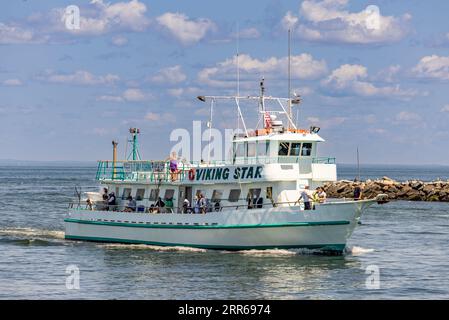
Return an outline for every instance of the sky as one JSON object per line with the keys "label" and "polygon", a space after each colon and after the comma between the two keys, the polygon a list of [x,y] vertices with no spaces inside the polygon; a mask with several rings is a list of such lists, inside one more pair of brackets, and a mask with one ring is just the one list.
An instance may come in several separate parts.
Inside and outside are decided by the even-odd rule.
{"label": "sky", "polygon": [[[288,96],[288,30],[291,29],[291,90],[302,97],[302,103],[293,109],[294,118],[300,128],[321,127],[320,135],[327,141],[319,144],[318,155],[337,158],[338,163],[355,163],[358,147],[361,162],[373,164],[449,164],[449,2],[445,0],[381,0],[377,1],[334,0],[184,1],[128,0],[60,1],[23,0],[0,2],[0,159],[76,161],[88,161],[112,158],[112,139],[119,141],[119,154],[125,157],[129,127],[140,127],[140,151],[144,159],[164,159],[175,142],[170,140],[170,133],[179,127],[192,131],[192,121],[201,121],[204,130],[209,119],[209,105],[196,100],[197,95],[236,95],[237,51],[239,54],[240,91],[242,95],[258,95],[260,78],[265,78],[267,95]],[[213,126],[221,130],[236,127],[236,109],[233,103],[218,101],[214,107]],[[257,117],[254,105],[242,102],[242,112],[251,127]],[[79,25],[73,11],[69,5],[79,9]]]}

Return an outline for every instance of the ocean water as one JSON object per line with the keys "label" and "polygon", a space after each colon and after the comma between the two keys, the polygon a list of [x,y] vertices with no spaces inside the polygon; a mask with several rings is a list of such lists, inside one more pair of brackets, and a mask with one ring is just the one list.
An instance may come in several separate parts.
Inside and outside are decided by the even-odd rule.
{"label": "ocean water", "polygon": [[[102,244],[64,240],[63,221],[69,200],[73,198],[75,184],[85,191],[99,189],[94,179],[96,168],[92,166],[0,166],[0,299],[389,299],[438,299],[449,298],[449,256],[448,252],[449,226],[449,204],[399,201],[372,207],[366,212],[350,240],[345,254],[340,256],[318,255],[308,250],[253,250],[233,252],[180,248],[167,248],[143,245]],[[398,167],[371,166],[362,168],[362,178],[376,178],[386,175],[399,180],[416,179],[429,180],[449,178],[449,167]],[[66,287],[66,267],[74,265],[80,270],[80,288],[71,290]],[[352,166],[341,166],[339,173],[340,179],[353,179],[357,170]],[[367,285],[370,270],[379,270],[379,289]]]}

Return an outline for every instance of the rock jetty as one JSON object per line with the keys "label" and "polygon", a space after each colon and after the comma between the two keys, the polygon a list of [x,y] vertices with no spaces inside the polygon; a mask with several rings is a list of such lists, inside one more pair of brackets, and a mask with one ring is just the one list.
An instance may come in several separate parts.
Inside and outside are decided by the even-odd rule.
{"label": "rock jetty", "polygon": [[347,180],[342,180],[335,182],[323,184],[323,187],[328,197],[335,198],[352,198],[354,189],[358,185],[362,185],[364,198],[372,198],[379,194],[386,194],[390,200],[428,201],[440,201],[449,202],[449,181],[441,181],[425,182],[417,180],[412,180],[403,182],[399,182],[387,177],[383,177],[382,179],[372,180],[367,180],[363,182],[355,182]]}

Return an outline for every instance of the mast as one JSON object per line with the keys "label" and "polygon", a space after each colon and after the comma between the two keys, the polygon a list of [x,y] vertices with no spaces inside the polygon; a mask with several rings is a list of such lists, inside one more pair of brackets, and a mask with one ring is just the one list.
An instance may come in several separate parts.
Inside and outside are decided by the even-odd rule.
{"label": "mast", "polygon": [[132,136],[132,140],[130,141],[132,144],[132,150],[127,159],[128,161],[131,157],[133,161],[137,160],[141,160],[140,154],[138,148],[138,144],[137,135],[140,134],[140,129],[138,128],[130,128],[129,131]]}

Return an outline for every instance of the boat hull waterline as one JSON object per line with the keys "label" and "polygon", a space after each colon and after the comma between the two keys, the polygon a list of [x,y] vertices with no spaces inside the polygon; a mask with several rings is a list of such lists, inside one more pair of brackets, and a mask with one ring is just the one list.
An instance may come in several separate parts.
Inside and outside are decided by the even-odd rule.
{"label": "boat hull waterline", "polygon": [[203,214],[160,214],[130,213],[71,209],[65,223],[66,228],[65,239],[135,244],[144,244],[162,246],[180,246],[209,249],[232,250],[271,249],[284,249],[303,248],[340,253],[344,251],[347,239],[350,237],[364,210],[377,201],[373,200],[364,200],[360,201],[346,201],[317,205],[315,210],[301,210],[299,206],[289,207],[281,207],[246,210],[233,210]]}

